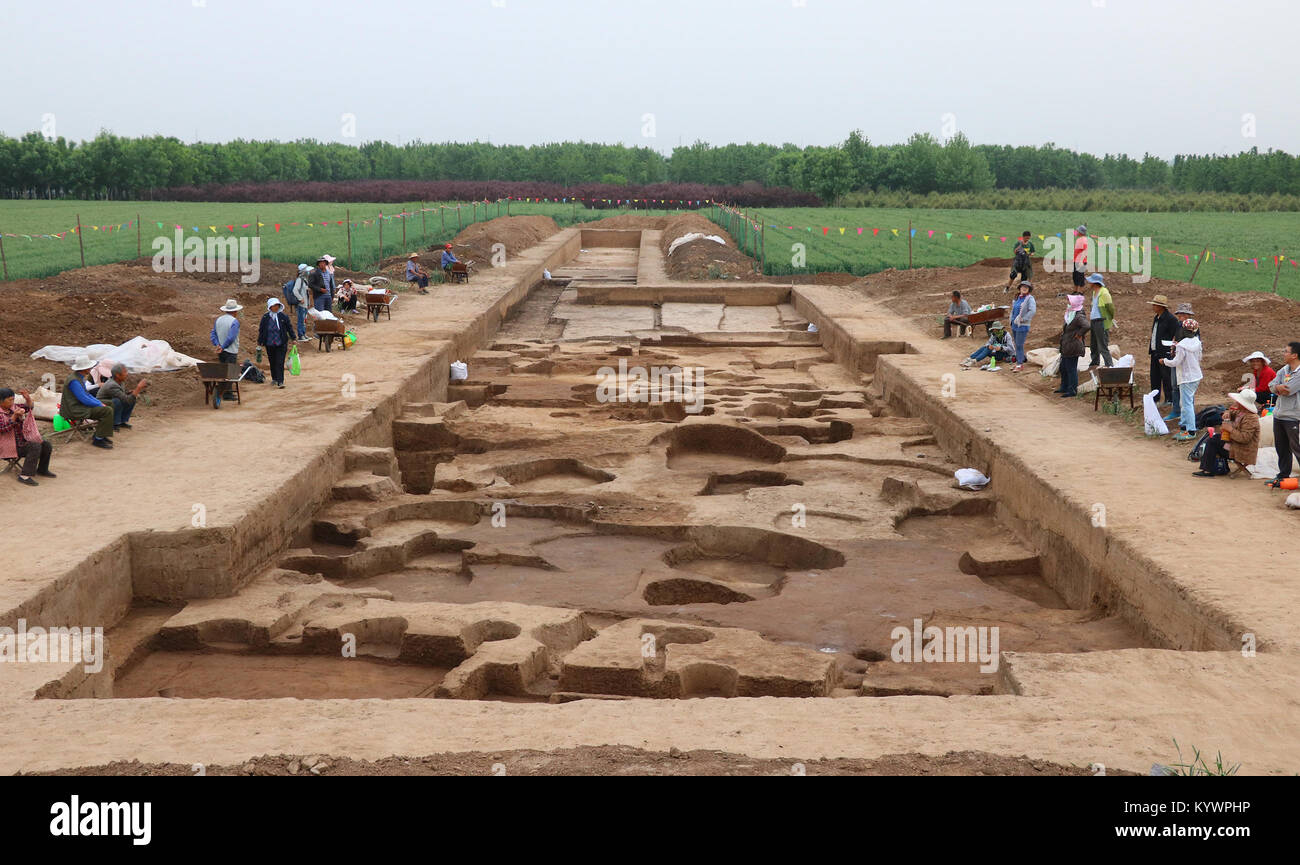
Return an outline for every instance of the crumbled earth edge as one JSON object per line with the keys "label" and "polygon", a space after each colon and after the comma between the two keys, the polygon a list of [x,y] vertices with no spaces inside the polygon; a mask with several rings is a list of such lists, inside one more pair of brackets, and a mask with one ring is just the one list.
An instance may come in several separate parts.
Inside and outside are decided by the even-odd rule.
{"label": "crumbled earth edge", "polygon": [[201,773],[213,776],[286,776],[291,775],[360,776],[516,775],[525,776],[794,776],[1088,776],[1094,774],[1086,767],[1065,766],[1047,761],[977,752],[950,752],[941,756],[914,754],[891,755],[872,760],[850,759],[756,759],[743,755],[715,751],[653,752],[622,746],[599,746],[542,752],[531,750],[437,754],[417,758],[391,757],[376,761],[317,755],[302,757],[289,755],[263,756],[235,766],[199,766],[170,763],[152,764],[128,761],[49,772],[19,774],[46,776],[191,776]]}

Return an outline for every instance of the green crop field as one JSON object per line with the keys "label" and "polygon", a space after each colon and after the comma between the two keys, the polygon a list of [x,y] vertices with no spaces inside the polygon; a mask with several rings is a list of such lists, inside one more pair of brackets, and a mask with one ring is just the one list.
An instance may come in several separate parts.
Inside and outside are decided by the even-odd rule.
{"label": "green crop field", "polygon": [[[74,228],[80,215],[87,266],[136,259],[138,247],[145,258],[154,255],[153,241],[158,237],[174,238],[177,225],[186,236],[213,237],[253,237],[260,221],[261,256],[274,261],[309,262],[322,253],[331,253],[347,264],[348,223],[351,219],[351,245],[354,270],[373,269],[379,258],[381,212],[384,258],[447,241],[472,222],[506,215],[508,203],[424,203],[427,212],[420,214],[421,203],[257,203],[116,202],[0,200],[0,231],[9,279],[45,276],[81,266],[81,253]],[[571,204],[513,201],[509,203],[510,215],[547,215],[563,226],[629,211],[593,210]],[[40,236],[61,234],[62,238]]]}
{"label": "green crop field", "polygon": [[[793,209],[751,209],[747,215],[765,226],[766,272],[781,275],[803,272],[844,271],[859,275],[908,266],[908,224],[917,231],[912,239],[912,260],[915,267],[965,266],[987,258],[1010,258],[1015,238],[1025,230],[1032,231],[1041,257],[1047,244],[1037,236],[1051,237],[1084,223],[1095,236],[1152,238],[1153,277],[1187,281],[1199,255],[1208,246],[1211,258],[1201,263],[1195,283],[1223,290],[1272,290],[1275,255],[1285,255],[1278,280],[1278,294],[1300,300],[1300,260],[1300,213],[1164,213],[953,210],[849,209],[817,208]],[[714,209],[711,216],[731,232],[746,251],[754,252],[753,230],[745,238],[744,223]],[[798,243],[807,245],[804,269],[792,265]],[[1042,261],[1035,259],[1035,272],[1042,272]]]}

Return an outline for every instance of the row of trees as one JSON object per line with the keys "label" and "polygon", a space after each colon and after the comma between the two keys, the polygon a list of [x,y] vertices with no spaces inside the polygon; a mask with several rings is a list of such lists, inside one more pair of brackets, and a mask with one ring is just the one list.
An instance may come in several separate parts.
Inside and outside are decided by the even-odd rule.
{"label": "row of trees", "polygon": [[150,198],[167,196],[167,190],[278,182],[327,182],[377,180],[518,181],[572,186],[590,184],[641,186],[666,182],[735,187],[757,184],[811,192],[829,203],[855,191],[892,191],[916,194],[977,192],[992,189],[1154,190],[1164,192],[1218,192],[1248,195],[1300,195],[1300,159],[1284,152],[1251,150],[1230,156],[1179,155],[1171,163],[1147,153],[1140,160],[1124,155],[1096,156],[1054,146],[972,145],[960,132],[942,143],[929,134],[915,134],[904,144],[874,145],[858,130],[834,147],[756,144],[711,145],[701,142],[675,148],[669,158],[648,147],[569,142],[533,146],[493,145],[485,142],[395,145],[373,141],[358,146],[305,140],[290,142],[243,141],[187,144],[170,137],[123,138],[106,132],[85,143],[46,138],[35,131],[17,139],[0,136],[0,197]]}

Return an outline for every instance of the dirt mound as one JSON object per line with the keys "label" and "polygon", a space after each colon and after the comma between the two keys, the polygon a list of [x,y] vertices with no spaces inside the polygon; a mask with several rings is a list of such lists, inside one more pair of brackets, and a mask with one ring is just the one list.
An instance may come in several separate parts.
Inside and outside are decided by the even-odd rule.
{"label": "dirt mound", "polygon": [[[529,215],[504,217],[473,224],[462,231],[452,240],[453,251],[461,261],[474,263],[478,270],[490,266],[493,246],[498,243],[504,244],[508,256],[512,256],[535,245],[559,231],[557,224],[548,216]],[[385,258],[378,271],[400,287],[405,285],[405,269],[409,252],[401,255]],[[442,244],[410,250],[421,253],[421,264],[431,273],[439,272]]]}
{"label": "dirt mound", "polygon": [[663,230],[669,221],[668,217],[641,216],[633,214],[624,214],[597,220],[590,222],[582,223],[583,228],[608,230],[617,229],[642,230]]}
{"label": "dirt mound", "polygon": [[[682,280],[733,278],[737,277],[751,279],[756,278],[756,264],[754,260],[737,249],[731,236],[705,217],[693,212],[670,217],[662,230],[661,248],[665,257],[665,266],[670,278]],[[701,239],[680,245],[670,256],[669,249],[675,240],[691,232],[722,237],[726,242],[725,247],[710,240]]]}

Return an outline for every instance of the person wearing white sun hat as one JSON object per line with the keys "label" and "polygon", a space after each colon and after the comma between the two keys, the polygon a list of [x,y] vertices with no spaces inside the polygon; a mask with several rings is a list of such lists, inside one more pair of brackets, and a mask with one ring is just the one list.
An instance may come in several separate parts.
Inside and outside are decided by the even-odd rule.
{"label": "person wearing white sun hat", "polygon": [[1229,460],[1244,466],[1254,465],[1257,461],[1261,430],[1255,394],[1250,390],[1227,394],[1232,403],[1221,424],[1219,433],[1207,440],[1199,470],[1194,475],[1202,478],[1220,476],[1227,473],[1223,470]]}
{"label": "person wearing white sun hat", "polygon": [[1257,406],[1262,410],[1270,406],[1272,402],[1273,396],[1270,386],[1276,374],[1271,367],[1271,360],[1259,350],[1243,358],[1242,362],[1250,366],[1251,370],[1247,380],[1243,386],[1242,391],[1251,390],[1255,393]]}
{"label": "person wearing white sun hat", "polygon": [[265,347],[267,354],[273,382],[277,388],[284,389],[284,366],[289,344],[293,334],[293,325],[288,316],[284,314],[282,301],[273,297],[267,300],[267,312],[260,321],[258,332],[258,345]]}
{"label": "person wearing white sun hat", "polygon": [[[217,350],[217,361],[223,363],[234,364],[238,362],[240,324],[237,313],[243,309],[235,299],[228,299],[220,309],[223,314],[217,319],[210,334],[210,341]],[[222,398],[234,398],[233,387],[227,386]]]}
{"label": "person wearing white sun hat", "polygon": [[89,394],[85,380],[85,373],[98,365],[84,354],[77,357],[71,366],[73,373],[64,386],[60,403],[59,414],[69,421],[89,418],[96,421],[96,429],[92,439],[92,445],[104,449],[113,448],[112,438],[114,430],[112,408]]}

